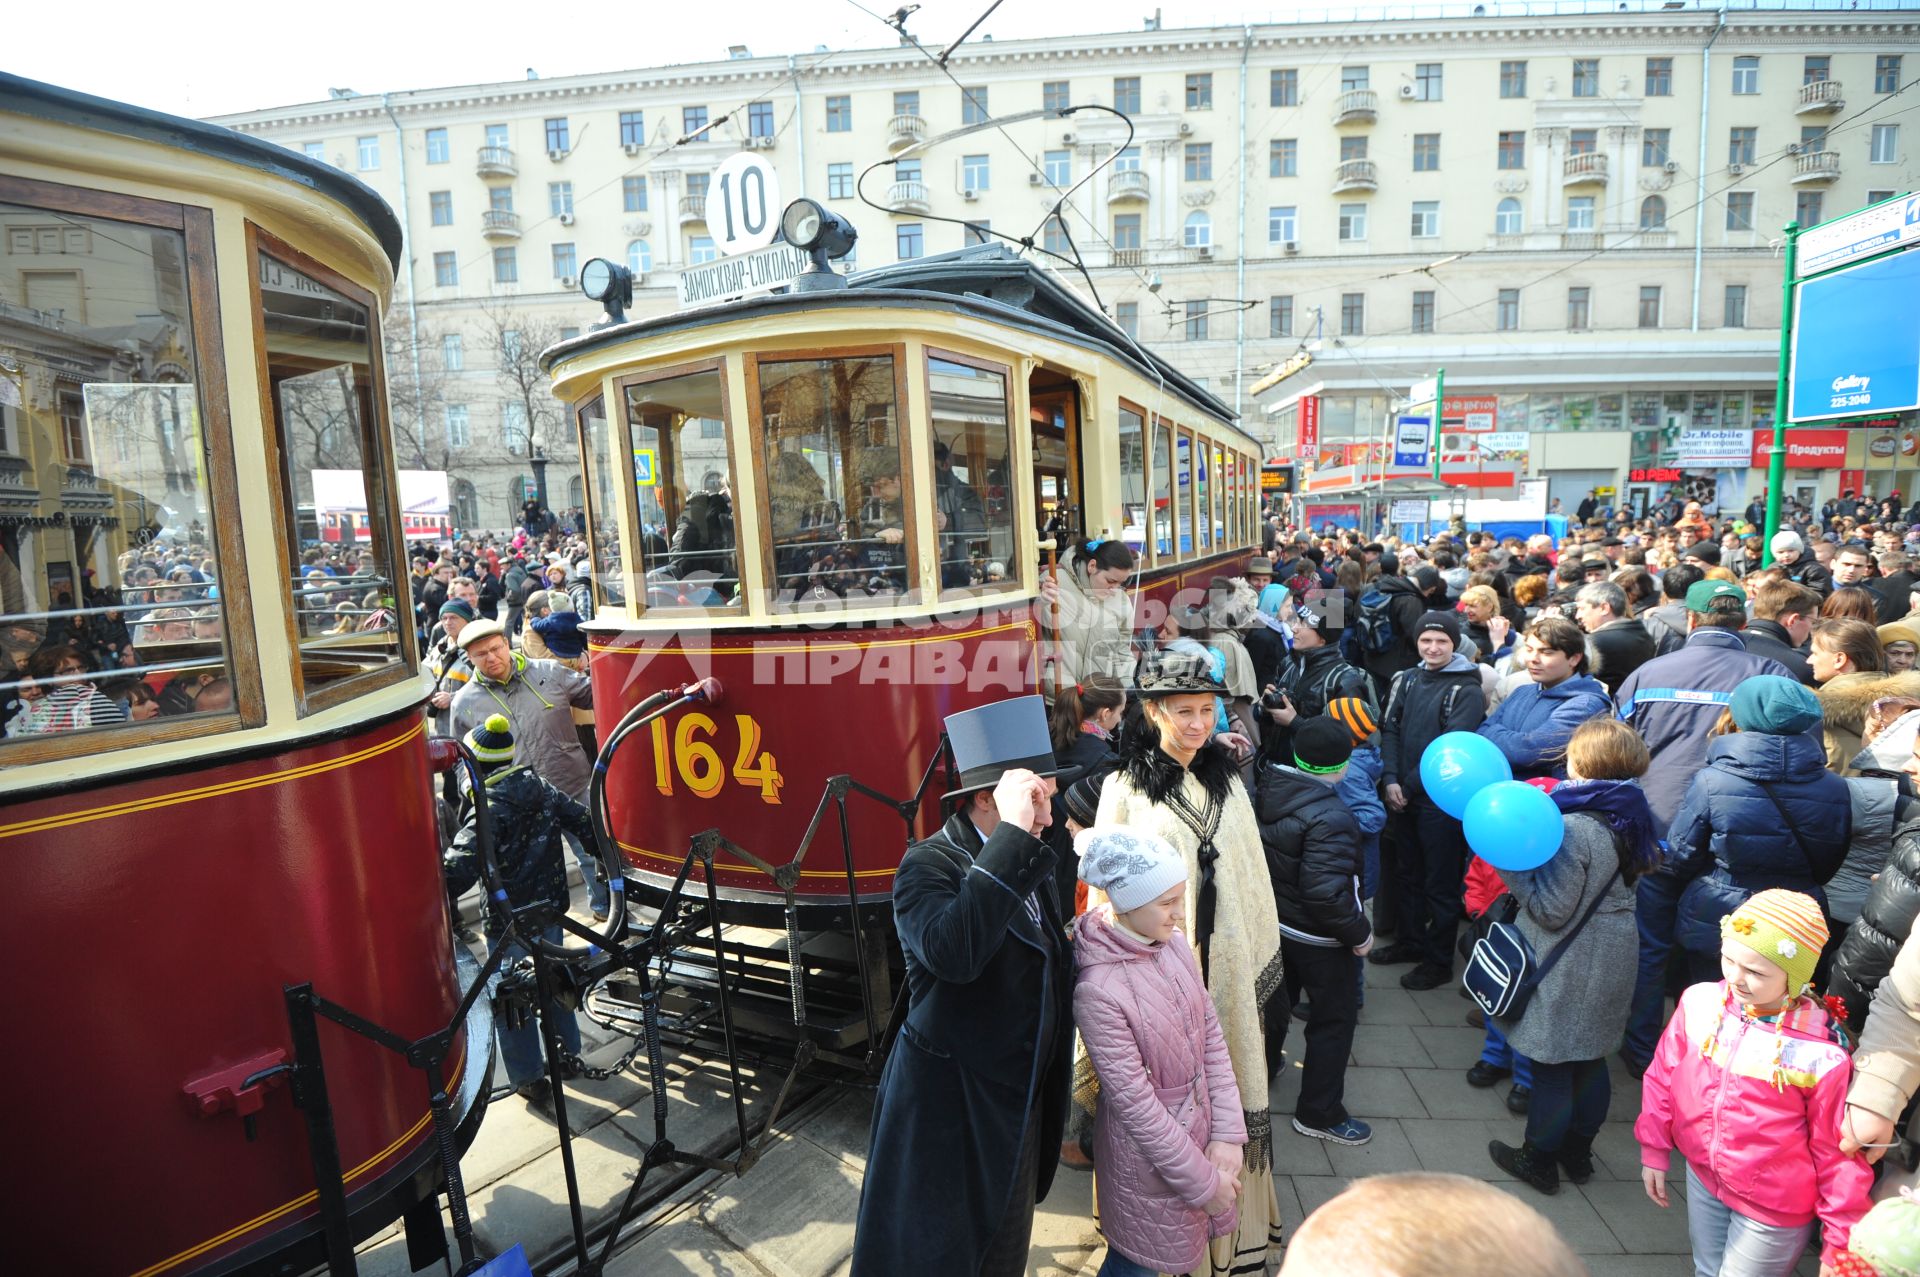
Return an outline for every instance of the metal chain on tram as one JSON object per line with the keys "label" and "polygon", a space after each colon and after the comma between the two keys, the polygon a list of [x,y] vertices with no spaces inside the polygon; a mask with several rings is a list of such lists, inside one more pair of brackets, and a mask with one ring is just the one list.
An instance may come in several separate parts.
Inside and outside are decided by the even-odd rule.
{"label": "metal chain on tram", "polygon": [[633,1044],[616,1062],[606,1067],[589,1066],[580,1055],[562,1050],[561,1057],[571,1076],[591,1081],[606,1081],[622,1075],[638,1054],[645,1048],[654,1067],[649,1069],[657,1088],[663,1071],[657,1066],[660,1047],[658,1024],[658,1010],[661,991],[673,968],[673,951],[669,945],[657,959],[658,968],[652,986],[641,999],[642,1017],[638,1028],[627,1028],[617,1019],[592,1007],[592,990],[581,998],[580,1009],[594,1024],[612,1033],[633,1038]]}

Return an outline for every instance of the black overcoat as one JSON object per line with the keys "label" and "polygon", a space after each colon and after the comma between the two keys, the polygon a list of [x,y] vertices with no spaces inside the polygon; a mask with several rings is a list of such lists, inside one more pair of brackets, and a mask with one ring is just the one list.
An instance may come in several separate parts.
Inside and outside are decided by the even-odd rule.
{"label": "black overcoat", "polygon": [[[1020,828],[1001,823],[984,844],[964,810],[932,837],[908,849],[896,876],[893,895],[897,930],[906,960],[910,1004],[879,1084],[853,1254],[852,1277],[977,1277],[986,1246],[1009,1208],[1023,1133],[1032,1119],[1038,1143],[1037,1197],[1044,1200],[1053,1177],[1066,1118],[1072,1063],[1072,952],[1063,928],[1051,879],[1057,857],[1045,843]],[[1044,920],[1036,927],[1024,903],[1031,893]]]}

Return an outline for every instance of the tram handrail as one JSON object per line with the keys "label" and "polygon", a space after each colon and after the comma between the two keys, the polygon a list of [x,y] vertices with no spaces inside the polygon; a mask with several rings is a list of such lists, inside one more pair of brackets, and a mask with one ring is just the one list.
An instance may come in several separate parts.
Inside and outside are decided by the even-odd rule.
{"label": "tram handrail", "polygon": [[113,667],[107,670],[42,678],[23,677],[12,681],[0,681],[0,693],[15,692],[24,686],[45,687],[57,684],[118,681],[131,677],[142,678],[149,674],[200,668],[219,665],[224,673],[226,661],[223,653],[206,658],[142,664],[128,667]]}

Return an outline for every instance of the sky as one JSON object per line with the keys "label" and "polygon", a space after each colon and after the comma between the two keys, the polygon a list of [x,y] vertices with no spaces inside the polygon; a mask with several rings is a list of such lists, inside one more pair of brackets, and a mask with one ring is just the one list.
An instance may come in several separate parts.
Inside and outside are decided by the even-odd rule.
{"label": "sky", "polygon": [[[323,6],[264,7],[259,0],[200,0],[165,11],[193,21],[163,19],[149,2],[98,0],[87,9],[87,26],[124,35],[112,40],[76,39],[70,14],[60,5],[19,5],[9,14],[0,70],[174,114],[200,117],[324,99],[335,86],[365,93],[520,79],[532,68],[546,77],[724,59],[729,44],[744,41],[758,56],[891,46],[897,38],[872,13],[891,14],[901,0],[844,0],[735,0],[710,7],[673,0],[579,0],[543,5],[480,0],[458,6],[412,0],[331,0]],[[1323,0],[1274,0],[1250,5],[1214,0],[1005,0],[968,42],[989,34],[1003,39],[1140,29],[1157,8],[1167,28],[1262,21],[1277,12],[1323,7]],[[944,47],[987,9],[993,0],[922,0],[907,29],[932,49]]]}

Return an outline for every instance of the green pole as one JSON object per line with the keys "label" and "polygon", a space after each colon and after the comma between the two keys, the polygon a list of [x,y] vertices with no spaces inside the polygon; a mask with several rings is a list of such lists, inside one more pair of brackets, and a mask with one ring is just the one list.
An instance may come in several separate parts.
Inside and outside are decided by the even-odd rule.
{"label": "green pole", "polygon": [[1444,410],[1444,366],[1436,371],[1436,389],[1431,424],[1432,474],[1435,481],[1440,482],[1441,447]]}
{"label": "green pole", "polygon": [[1773,564],[1772,540],[1780,525],[1781,494],[1784,482],[1789,384],[1789,361],[1793,323],[1795,274],[1797,266],[1797,243],[1800,227],[1796,220],[1785,225],[1785,242],[1781,332],[1776,388],[1773,437],[1769,456],[1767,490],[1762,552],[1762,567]]}

